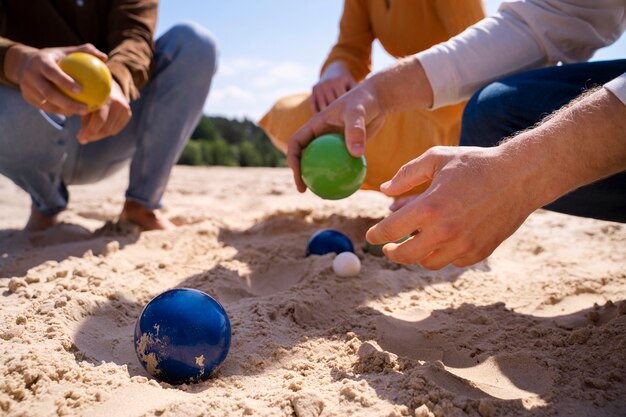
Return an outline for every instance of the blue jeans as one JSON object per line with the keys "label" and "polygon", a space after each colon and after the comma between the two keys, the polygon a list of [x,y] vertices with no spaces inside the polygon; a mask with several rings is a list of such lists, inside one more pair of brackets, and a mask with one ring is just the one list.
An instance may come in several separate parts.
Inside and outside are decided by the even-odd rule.
{"label": "blue jeans", "polygon": [[[540,69],[512,76],[491,84],[476,93],[468,103],[463,116],[460,146],[494,147],[502,140],[521,130],[531,127],[545,117],[577,97],[586,89],[601,85],[626,72],[626,60],[609,61],[573,64]],[[626,171],[580,188],[547,205],[545,209],[580,216],[622,222],[626,222]]]}
{"label": "blue jeans", "polygon": [[80,118],[76,116],[67,118],[47,116],[23,100],[18,89],[0,85],[0,174],[7,176],[31,196],[34,208],[46,215],[53,215],[65,209],[68,203],[67,185],[94,183],[116,172],[130,162],[130,175],[126,198],[150,209],[158,208],[172,169],[199,119],[216,69],[216,44],[207,31],[195,23],[176,25],[156,41],[155,60],[155,72],[146,86],[140,92],[142,97],[131,103],[132,117],[129,123],[118,135],[82,146],[74,139],[80,127]]}

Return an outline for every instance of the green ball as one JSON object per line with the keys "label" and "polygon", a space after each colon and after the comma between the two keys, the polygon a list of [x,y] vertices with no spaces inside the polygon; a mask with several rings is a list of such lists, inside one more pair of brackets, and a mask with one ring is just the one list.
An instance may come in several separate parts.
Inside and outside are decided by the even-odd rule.
{"label": "green ball", "polygon": [[342,135],[333,133],[320,136],[311,142],[304,150],[301,160],[301,172],[303,181],[311,191],[323,199],[336,200],[348,197],[359,189],[362,185],[366,175],[366,161],[364,157],[355,158],[349,154]]}

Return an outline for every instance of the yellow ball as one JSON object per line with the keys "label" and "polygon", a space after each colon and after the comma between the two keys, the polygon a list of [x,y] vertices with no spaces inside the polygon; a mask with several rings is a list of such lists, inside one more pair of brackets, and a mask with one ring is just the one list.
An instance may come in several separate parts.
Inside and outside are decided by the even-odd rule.
{"label": "yellow ball", "polygon": [[78,83],[82,86],[82,91],[76,94],[61,88],[62,92],[71,98],[88,106],[89,111],[94,111],[104,105],[108,99],[112,88],[112,76],[106,64],[96,57],[90,54],[81,52],[76,52],[68,55],[62,59],[59,63],[61,69]]}

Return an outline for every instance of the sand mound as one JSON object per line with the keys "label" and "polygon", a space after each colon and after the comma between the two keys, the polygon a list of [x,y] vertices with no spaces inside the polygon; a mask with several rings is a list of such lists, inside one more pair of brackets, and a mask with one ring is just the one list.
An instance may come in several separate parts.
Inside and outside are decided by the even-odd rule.
{"label": "sand mound", "polygon": [[[294,193],[288,170],[176,168],[166,197],[167,213],[180,226],[176,231],[140,233],[128,225],[109,223],[121,206],[126,182],[123,173],[98,185],[73,187],[71,208],[63,215],[65,223],[39,234],[26,234],[18,230],[24,223],[29,200],[5,179],[0,179],[0,295],[0,416],[222,416],[245,415],[282,416],[626,416],[626,228],[621,225],[537,211],[524,226],[486,261],[466,270],[451,267],[435,272],[400,266],[362,252],[364,231],[386,213],[387,198],[367,191],[337,203]],[[199,385],[174,387],[150,379],[137,361],[132,343],[133,326],[144,305],[156,295],[172,287],[193,287],[215,296],[226,308],[234,330],[230,354],[213,379]],[[332,273],[332,256],[304,258],[306,240],[321,227],[343,230],[354,242],[364,267],[357,278],[339,278]]]}

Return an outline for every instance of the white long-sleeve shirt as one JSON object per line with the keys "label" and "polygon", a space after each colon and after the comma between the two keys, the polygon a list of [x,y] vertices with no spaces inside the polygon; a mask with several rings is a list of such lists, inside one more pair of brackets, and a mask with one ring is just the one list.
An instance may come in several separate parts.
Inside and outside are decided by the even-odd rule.
{"label": "white long-sleeve shirt", "polygon": [[[434,108],[456,103],[470,97],[474,92],[491,82],[512,74],[550,64],[579,62],[588,60],[596,50],[615,42],[626,29],[626,0],[518,0],[504,2],[495,15],[484,19],[448,41],[434,46],[416,55],[426,73],[434,92]],[[613,93],[626,105],[626,72],[604,86]]]}

